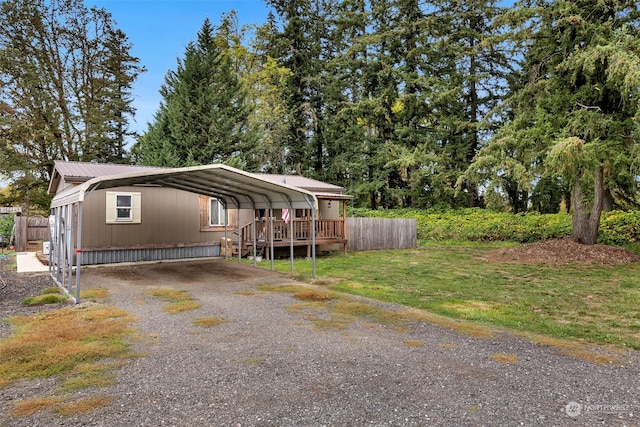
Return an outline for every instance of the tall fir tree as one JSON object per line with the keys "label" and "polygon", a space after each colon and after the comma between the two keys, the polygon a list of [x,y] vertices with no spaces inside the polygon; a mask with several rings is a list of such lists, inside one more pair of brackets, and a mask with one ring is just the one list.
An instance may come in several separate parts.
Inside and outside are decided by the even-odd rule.
{"label": "tall fir tree", "polygon": [[359,205],[369,205],[377,202],[377,190],[384,186],[384,180],[374,180],[374,170],[371,153],[372,135],[365,119],[364,102],[367,87],[364,73],[368,52],[368,45],[362,38],[367,35],[371,19],[366,0],[345,0],[336,4],[331,13],[331,26],[333,30],[329,36],[330,42],[334,47],[337,56],[326,65],[328,71],[327,86],[332,88],[330,96],[330,120],[326,128],[327,140],[327,155],[326,172],[328,179],[347,188],[355,197],[355,203]]}
{"label": "tall fir tree", "polygon": [[187,46],[183,59],[178,60],[177,70],[168,72],[160,92],[163,98],[161,106],[147,132],[139,138],[136,153],[142,163],[171,166],[185,166],[225,162],[254,169],[254,165],[248,163],[251,159],[251,152],[256,149],[257,133],[250,120],[251,106],[247,101],[247,89],[241,80],[233,56],[231,39],[235,23],[232,15],[224,15],[220,27],[216,28],[206,18],[197,35],[197,40]]}
{"label": "tall fir tree", "polygon": [[508,79],[516,64],[510,51],[511,47],[506,38],[507,34],[499,20],[506,9],[493,0],[452,0],[436,3],[428,15],[432,63],[429,81],[432,90],[428,100],[429,124],[435,144],[434,157],[423,176],[423,185],[430,190],[422,195],[425,205],[443,204],[453,206],[478,206],[483,203],[475,185],[466,182],[456,198],[456,184],[460,176],[473,160],[478,151],[495,132],[501,121],[500,116],[489,117],[489,113],[501,104],[508,89]]}
{"label": "tall fir tree", "polygon": [[[334,153],[330,158],[336,178],[353,192],[359,201],[373,207],[455,205],[454,191],[457,178],[464,171],[483,142],[494,129],[483,122],[485,115],[500,102],[505,91],[507,74],[511,66],[500,31],[494,22],[502,10],[492,2],[465,2],[455,1],[433,5],[410,0],[390,0],[379,2],[353,0],[340,2],[334,15],[335,24],[332,39],[338,55],[330,64],[333,81],[342,81],[342,98],[336,96],[338,107],[331,125],[336,139],[327,145]],[[348,168],[352,173],[341,179],[340,168]]]}
{"label": "tall fir tree", "polygon": [[287,165],[289,170],[321,178],[325,176],[326,137],[324,133],[326,124],[325,95],[326,73],[325,64],[331,57],[331,52],[327,43],[328,27],[328,14],[335,0],[266,0],[267,4],[275,10],[281,23],[282,27],[273,42],[270,56],[278,60],[279,65],[291,71],[287,79],[286,94],[288,109],[291,113],[289,124],[289,132],[286,148]]}

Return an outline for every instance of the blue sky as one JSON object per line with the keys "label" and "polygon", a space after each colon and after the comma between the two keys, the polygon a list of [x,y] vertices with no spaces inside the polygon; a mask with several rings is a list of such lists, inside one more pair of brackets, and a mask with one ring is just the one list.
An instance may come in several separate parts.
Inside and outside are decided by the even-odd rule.
{"label": "blue sky", "polygon": [[140,59],[140,63],[148,70],[137,79],[134,88],[134,106],[137,110],[135,122],[131,123],[131,129],[142,133],[146,131],[148,122],[153,121],[153,115],[157,111],[161,98],[158,92],[167,72],[176,69],[177,58],[183,58],[185,46],[197,37],[197,32],[207,16],[214,25],[218,23],[223,12],[237,10],[240,25],[249,24],[260,24],[265,22],[269,10],[262,0],[84,0],[88,7],[95,6],[103,8],[111,13],[118,26],[129,38],[133,45],[131,53]]}

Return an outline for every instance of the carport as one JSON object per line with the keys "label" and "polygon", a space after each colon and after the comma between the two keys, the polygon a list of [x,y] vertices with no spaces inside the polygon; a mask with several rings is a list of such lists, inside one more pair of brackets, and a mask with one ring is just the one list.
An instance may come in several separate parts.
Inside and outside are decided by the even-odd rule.
{"label": "carport", "polygon": [[[49,271],[55,283],[77,303],[80,299],[82,256],[82,233],[83,203],[95,190],[129,186],[150,186],[167,187],[216,198],[224,205],[226,214],[231,209],[262,209],[272,211],[276,209],[309,209],[312,217],[312,254],[312,275],[316,273],[315,224],[318,201],[313,193],[281,183],[270,182],[255,175],[221,164],[106,176],[94,178],[80,185],[72,187],[56,195],[51,204],[51,237]],[[294,271],[294,247],[291,239],[290,250],[291,271]],[[274,269],[273,242],[270,248],[271,269]],[[257,246],[254,219],[253,247],[255,255]],[[289,224],[293,235],[293,220]],[[238,250],[238,262],[242,255]],[[240,236],[238,236],[238,245],[240,248]],[[75,268],[75,283],[73,272]],[[225,225],[225,239],[227,234]]]}

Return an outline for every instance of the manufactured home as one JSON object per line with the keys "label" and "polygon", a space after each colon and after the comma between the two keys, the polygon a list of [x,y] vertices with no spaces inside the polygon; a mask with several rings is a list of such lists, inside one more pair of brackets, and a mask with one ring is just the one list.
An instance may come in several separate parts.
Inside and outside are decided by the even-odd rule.
{"label": "manufactured home", "polygon": [[[56,161],[48,190],[53,197],[52,218],[59,217],[58,226],[62,232],[74,233],[72,256],[82,251],[82,265],[183,258],[212,257],[231,254],[248,255],[255,253],[266,259],[296,253],[310,255],[317,250],[346,250],[346,203],[351,197],[345,194],[342,187],[299,176],[287,175],[252,174],[222,165],[173,169],[127,165]],[[78,224],[82,223],[81,248],[77,248]],[[233,248],[225,252],[225,242],[230,241]],[[81,214],[78,203],[83,201]]]}

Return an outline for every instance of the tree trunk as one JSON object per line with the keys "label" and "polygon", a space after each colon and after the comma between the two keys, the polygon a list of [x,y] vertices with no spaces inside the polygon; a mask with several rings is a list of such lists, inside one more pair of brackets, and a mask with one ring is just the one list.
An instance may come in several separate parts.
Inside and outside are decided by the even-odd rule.
{"label": "tree trunk", "polygon": [[590,213],[587,210],[583,198],[582,190],[579,178],[574,185],[573,204],[575,210],[572,219],[573,230],[572,233],[572,238],[575,242],[583,244],[595,244],[597,240],[601,214],[603,209],[604,194],[603,175],[603,170],[600,166],[595,172],[594,198]]}
{"label": "tree trunk", "polygon": [[614,210],[614,206],[615,204],[613,196],[610,189],[606,188],[604,191],[603,206],[603,212],[610,212]]}

